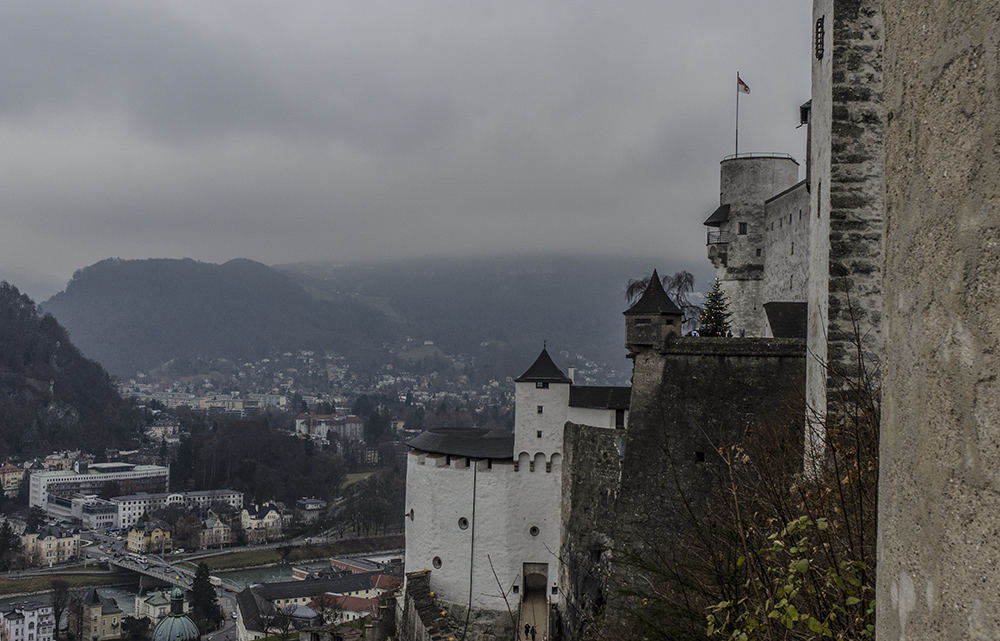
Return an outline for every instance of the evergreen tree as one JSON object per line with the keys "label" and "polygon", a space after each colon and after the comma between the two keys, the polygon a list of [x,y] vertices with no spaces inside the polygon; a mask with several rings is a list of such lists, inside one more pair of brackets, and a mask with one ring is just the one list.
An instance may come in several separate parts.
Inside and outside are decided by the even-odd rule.
{"label": "evergreen tree", "polygon": [[716,278],[712,290],[706,298],[700,317],[700,335],[705,336],[725,336],[730,328],[729,319],[731,315],[728,308],[728,298],[722,290],[720,280]]}
{"label": "evergreen tree", "polygon": [[221,620],[221,612],[218,604],[216,592],[210,581],[210,571],[206,563],[199,563],[197,568],[192,586],[191,612],[192,618],[202,630],[209,629]]}

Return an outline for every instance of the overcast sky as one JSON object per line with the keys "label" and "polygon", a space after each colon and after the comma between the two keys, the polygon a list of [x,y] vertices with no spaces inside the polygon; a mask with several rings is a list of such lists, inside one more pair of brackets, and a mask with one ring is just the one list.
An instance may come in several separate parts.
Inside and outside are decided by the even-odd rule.
{"label": "overcast sky", "polygon": [[740,151],[780,151],[804,158],[805,131],[797,128],[798,105],[809,98],[810,3],[805,0],[652,0],[648,2],[503,0],[306,2],[49,0],[0,3],[0,276],[41,300],[62,287],[74,270],[106,258],[188,257],[215,263],[242,256],[270,264],[311,260],[351,261],[427,255],[466,255],[546,250],[611,252],[656,257],[673,264],[705,260],[703,221],[718,203],[718,162],[733,151],[737,70],[753,92],[740,98]]}

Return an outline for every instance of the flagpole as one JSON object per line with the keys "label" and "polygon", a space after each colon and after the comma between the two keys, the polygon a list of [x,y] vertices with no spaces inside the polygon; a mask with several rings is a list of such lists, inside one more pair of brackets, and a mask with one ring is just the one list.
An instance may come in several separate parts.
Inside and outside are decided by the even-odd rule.
{"label": "flagpole", "polygon": [[737,84],[736,107],[736,121],[735,144],[735,156],[733,157],[738,157],[738,127],[739,117],[738,110],[740,89],[739,82],[740,78],[739,76],[739,72],[737,72]]}

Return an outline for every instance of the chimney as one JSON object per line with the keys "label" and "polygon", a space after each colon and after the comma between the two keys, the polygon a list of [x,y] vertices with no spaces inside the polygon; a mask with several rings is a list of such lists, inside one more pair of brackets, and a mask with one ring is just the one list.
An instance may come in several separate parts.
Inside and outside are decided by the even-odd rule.
{"label": "chimney", "polygon": [[569,366],[568,369],[568,378],[570,379],[571,383],[575,383],[575,366]]}

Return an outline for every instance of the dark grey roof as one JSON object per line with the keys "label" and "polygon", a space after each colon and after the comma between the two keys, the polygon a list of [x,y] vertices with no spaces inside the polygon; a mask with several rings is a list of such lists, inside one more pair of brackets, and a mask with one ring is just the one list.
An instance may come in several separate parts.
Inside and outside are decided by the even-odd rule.
{"label": "dark grey roof", "polygon": [[436,428],[423,432],[406,444],[411,448],[441,454],[476,458],[513,459],[514,439],[513,433],[496,430],[491,431],[478,428]]}
{"label": "dark grey roof", "polygon": [[763,305],[770,326],[772,335],[776,338],[807,338],[807,302],[768,302]]}
{"label": "dark grey roof", "polygon": [[656,270],[654,269],[646,289],[636,303],[623,313],[627,315],[634,314],[663,314],[682,315],[681,310],[670,299],[663,288],[662,284]]}
{"label": "dark grey roof", "polygon": [[272,583],[266,583],[249,589],[269,602],[279,599],[310,597],[329,592],[337,593],[354,592],[372,589],[378,583],[379,579],[386,572],[380,571],[352,574],[330,579],[321,579]]}
{"label": "dark grey roof", "polygon": [[703,225],[707,226],[718,227],[729,218],[730,208],[731,208],[729,204],[725,204],[719,206],[710,216],[709,218],[704,221]]}
{"label": "dark grey roof", "polygon": [[765,200],[765,205],[784,196],[798,189],[805,187],[807,181],[803,180],[775,195]]}
{"label": "dark grey roof", "polygon": [[536,361],[514,382],[545,382],[568,383],[572,382],[555,364],[544,347]]}
{"label": "dark grey roof", "polygon": [[628,409],[630,404],[631,387],[593,386],[573,386],[570,390],[569,405],[572,407],[610,409]]}
{"label": "dark grey roof", "polygon": [[54,524],[47,524],[32,530],[26,531],[25,534],[33,534],[37,533],[39,539],[43,539],[51,537],[58,539],[68,538],[73,536],[73,532],[64,529]]}

